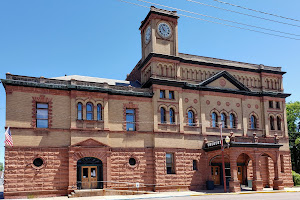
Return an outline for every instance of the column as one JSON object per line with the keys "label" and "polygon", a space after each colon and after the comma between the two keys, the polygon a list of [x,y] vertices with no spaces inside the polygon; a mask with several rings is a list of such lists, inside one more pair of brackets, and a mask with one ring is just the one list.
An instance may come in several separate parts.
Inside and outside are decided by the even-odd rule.
{"label": "column", "polygon": [[231,178],[229,182],[229,191],[232,192],[239,192],[241,191],[240,184],[240,183],[237,176],[237,164],[236,159],[237,159],[235,155],[234,156],[233,152],[230,152],[230,166]]}
{"label": "column", "polygon": [[184,131],[184,120],[185,114],[183,108],[183,104],[182,91],[180,91],[179,93],[178,91],[179,103],[179,111],[178,109],[179,113],[178,111],[179,117],[180,129],[180,133],[183,133]]}
{"label": "column", "polygon": [[103,109],[103,116],[104,130],[109,130],[109,103],[108,98],[104,98]]}
{"label": "column", "polygon": [[276,152],[276,158],[274,159],[277,159],[273,161],[274,165],[274,177],[273,186],[273,190],[284,190],[283,180],[280,178],[280,174],[278,165],[279,161],[279,152]]}
{"label": "column", "polygon": [[74,160],[73,155],[74,157],[74,151],[70,149],[69,152],[69,181],[68,192],[69,194],[75,190],[77,189],[77,183],[76,185],[77,179],[77,167]]}
{"label": "column", "polygon": [[260,172],[259,160],[260,158],[260,153],[256,153],[254,156],[254,160],[252,161],[253,165],[253,175],[252,190],[255,191],[259,191],[263,190],[263,183]]}

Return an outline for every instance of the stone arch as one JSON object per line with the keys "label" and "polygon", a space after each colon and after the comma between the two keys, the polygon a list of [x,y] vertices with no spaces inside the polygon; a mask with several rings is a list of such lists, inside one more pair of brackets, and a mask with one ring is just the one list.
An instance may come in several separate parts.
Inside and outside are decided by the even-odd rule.
{"label": "stone arch", "polygon": [[261,151],[258,157],[260,157],[264,155],[265,155],[271,158],[274,163],[277,162],[276,155],[275,156],[273,152],[263,151]]}
{"label": "stone arch", "polygon": [[[210,123],[210,127],[214,127],[214,128],[218,127],[218,122],[220,121],[219,117],[220,119],[220,112],[216,109],[215,108],[211,110],[209,115]],[[217,115],[216,118],[216,124],[213,123],[212,114],[215,113]]]}
{"label": "stone arch", "polygon": [[[103,164],[101,160],[97,158],[93,157],[84,157],[78,160],[77,161],[77,187],[80,189],[87,189],[92,188],[90,189],[97,188],[103,188]],[[92,180],[83,180],[84,178],[82,177],[91,176],[89,175],[94,174],[93,181],[97,181],[96,183],[94,182],[89,182]]]}
{"label": "stone arch", "polygon": [[231,110],[228,112],[229,122],[229,126],[230,124],[230,116],[231,114],[234,115],[235,121],[234,119],[235,127],[236,128],[237,128],[238,122],[238,117],[237,113],[233,110]]}
{"label": "stone arch", "polygon": [[157,65],[157,74],[161,76],[162,76],[161,72],[162,64],[160,63],[158,64]]}
{"label": "stone arch", "polygon": [[[271,114],[268,115],[268,120],[270,128],[270,130],[276,130],[275,129],[275,123],[276,119],[275,115],[271,113]],[[273,125],[273,129],[272,128],[271,126]],[[274,124],[271,124],[272,123]]]}
{"label": "stone arch", "polygon": [[[167,123],[168,119],[167,114],[168,116],[168,107],[166,106],[167,105],[161,104],[158,109],[159,117],[159,122],[162,123]],[[164,110],[164,118],[162,115],[162,107]]]}
{"label": "stone arch", "polygon": [[189,75],[190,73],[189,79],[192,80],[193,80],[193,70],[191,69],[189,69]]}
{"label": "stone arch", "polygon": [[234,166],[235,164],[236,166],[236,171],[232,169],[232,173],[236,173],[236,177],[233,178],[237,181],[238,181],[239,184],[247,184],[247,180],[249,180],[253,179],[253,164],[254,158],[251,153],[246,152],[242,151],[243,152],[238,152],[234,160],[235,160]]}
{"label": "stone arch", "polygon": [[274,174],[274,168],[276,164],[277,166],[277,161],[273,154],[269,152],[262,152],[259,156],[259,162],[260,174],[262,181],[263,187],[269,187],[273,186]]}
{"label": "stone arch", "polygon": [[[95,149],[93,148],[89,148],[78,146],[80,147],[75,146],[77,147],[71,147],[69,150],[69,168],[70,174],[74,174],[71,178],[70,176],[69,184],[69,188],[76,189],[78,185],[77,184],[77,161],[85,157],[93,157],[98,159],[102,161],[103,173],[103,181],[107,181],[107,159],[110,155],[108,152],[109,148],[105,146],[98,146],[103,148],[100,148]],[[99,144],[96,145],[100,145],[100,142]]]}
{"label": "stone arch", "polygon": [[260,121],[258,114],[253,111],[249,114],[248,120],[249,118],[249,128],[251,128],[251,116],[253,115],[256,119],[256,129],[260,128],[259,127],[259,119]]}
{"label": "stone arch", "polygon": [[210,115],[214,112],[219,116],[220,115],[220,111],[219,111],[215,108],[210,111]]}
{"label": "stone arch", "polygon": [[177,109],[176,105],[169,105],[168,107],[168,111],[170,108],[174,109],[175,113],[178,113],[178,109]]}
{"label": "stone arch", "polygon": [[197,124],[198,124],[198,116],[197,111],[194,107],[190,106],[186,109],[186,113],[185,111],[186,115],[186,121],[188,124],[188,112],[191,111],[193,112],[194,116],[194,123]]}
{"label": "stone arch", "polygon": [[[221,157],[220,153],[222,152],[218,152],[212,155],[208,158],[209,162],[209,166],[211,166],[212,162],[216,159],[220,158]],[[229,163],[229,161],[230,158],[228,154],[224,152],[224,160],[225,158],[229,160],[227,162]]]}

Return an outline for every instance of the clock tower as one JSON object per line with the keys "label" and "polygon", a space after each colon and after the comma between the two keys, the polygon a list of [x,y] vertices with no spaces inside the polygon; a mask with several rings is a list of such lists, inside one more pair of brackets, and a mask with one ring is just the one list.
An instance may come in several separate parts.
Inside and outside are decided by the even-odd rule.
{"label": "clock tower", "polygon": [[167,55],[178,56],[178,38],[177,23],[178,17],[176,11],[169,11],[161,9],[156,8],[152,5],[150,11],[146,17],[141,23],[140,29],[141,33],[142,55],[142,62],[150,53],[154,53]]}

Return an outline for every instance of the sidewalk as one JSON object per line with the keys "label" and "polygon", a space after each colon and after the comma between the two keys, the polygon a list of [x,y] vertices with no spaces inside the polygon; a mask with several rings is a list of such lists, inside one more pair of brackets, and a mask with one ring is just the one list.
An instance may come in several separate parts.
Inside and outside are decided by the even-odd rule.
{"label": "sidewalk", "polygon": [[[142,199],[163,198],[177,197],[192,196],[216,195],[224,195],[245,194],[266,193],[275,193],[296,192],[300,192],[300,187],[294,187],[292,188],[286,188],[283,190],[274,190],[271,188],[266,188],[265,187],[263,191],[249,191],[244,188],[242,192],[236,193],[224,193],[222,188],[218,188],[215,190],[196,191],[168,192],[161,192],[149,194],[137,195],[131,195],[123,196],[125,195],[107,196],[98,196],[88,197],[70,198],[70,200],[99,200],[103,199],[112,200],[125,200]],[[69,198],[65,196],[64,197],[42,198],[35,198],[35,200],[66,200]]]}

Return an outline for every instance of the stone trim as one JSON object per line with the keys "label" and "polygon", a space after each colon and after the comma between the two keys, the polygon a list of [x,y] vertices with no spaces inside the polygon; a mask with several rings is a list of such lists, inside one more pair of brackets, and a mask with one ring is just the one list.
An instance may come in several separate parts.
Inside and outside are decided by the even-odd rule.
{"label": "stone trim", "polygon": [[133,132],[139,131],[139,108],[138,104],[133,104],[133,102],[128,102],[130,103],[123,103],[123,130],[126,131],[126,111],[127,107],[129,109],[134,109],[135,111],[135,131]]}
{"label": "stone trim", "polygon": [[36,125],[36,104],[39,103],[47,103],[48,105],[48,128],[51,128],[52,126],[52,117],[53,105],[52,98],[45,97],[45,95],[41,95],[38,97],[32,97],[32,118],[31,127],[33,128],[37,128]]}

